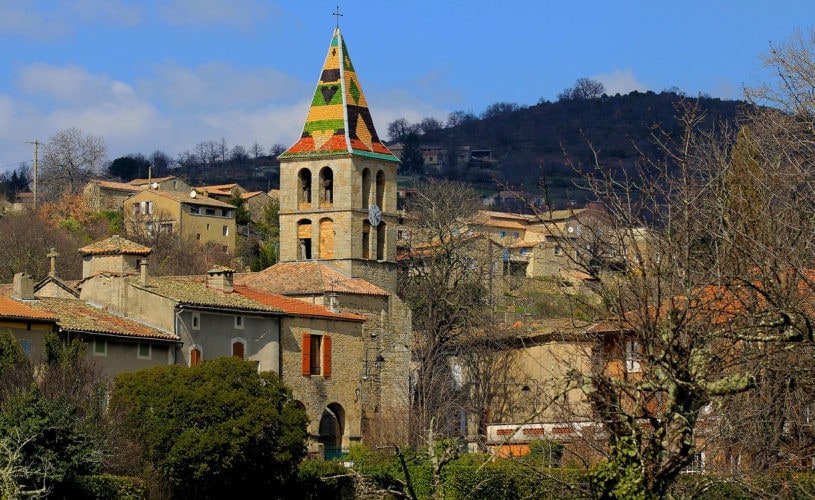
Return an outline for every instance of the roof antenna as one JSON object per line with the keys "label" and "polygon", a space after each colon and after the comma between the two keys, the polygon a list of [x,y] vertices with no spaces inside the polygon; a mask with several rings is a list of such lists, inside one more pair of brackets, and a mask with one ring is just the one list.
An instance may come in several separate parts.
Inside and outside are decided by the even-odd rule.
{"label": "roof antenna", "polygon": [[337,4],[336,11],[336,12],[331,15],[337,16],[336,17],[336,27],[339,28],[339,23],[340,17],[343,17],[343,13],[342,15],[339,10],[339,6]]}

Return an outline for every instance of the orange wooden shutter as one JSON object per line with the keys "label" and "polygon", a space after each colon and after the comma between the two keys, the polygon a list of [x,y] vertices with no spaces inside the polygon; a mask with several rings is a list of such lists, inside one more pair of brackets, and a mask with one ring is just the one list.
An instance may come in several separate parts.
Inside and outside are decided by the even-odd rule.
{"label": "orange wooden shutter", "polygon": [[303,333],[302,336],[302,375],[307,376],[311,376],[311,355],[310,351],[311,345],[311,335],[307,333]]}
{"label": "orange wooden shutter", "polygon": [[323,369],[323,373],[324,377],[331,377],[331,337],[327,336],[323,336],[323,362],[324,366]]}

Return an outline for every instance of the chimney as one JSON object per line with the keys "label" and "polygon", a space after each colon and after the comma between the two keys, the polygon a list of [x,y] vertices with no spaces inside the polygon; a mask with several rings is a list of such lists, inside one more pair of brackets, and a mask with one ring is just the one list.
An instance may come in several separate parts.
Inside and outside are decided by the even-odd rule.
{"label": "chimney", "polygon": [[49,277],[56,277],[56,258],[60,255],[56,252],[54,247],[51,247],[49,253],[47,254],[50,264],[50,270],[48,274]]}
{"label": "chimney", "polygon": [[34,293],[34,283],[32,278],[29,274],[23,273],[16,273],[13,278],[13,286],[12,293],[13,297],[23,300],[35,300]]}
{"label": "chimney", "polygon": [[328,308],[331,312],[335,313],[339,313],[338,304],[338,297],[336,293],[332,291],[329,295],[329,303]]}
{"label": "chimney", "polygon": [[226,293],[230,293],[233,292],[233,284],[234,270],[224,267],[216,266],[208,271],[207,287],[213,289]]}
{"label": "chimney", "polygon": [[148,259],[144,258],[139,260],[140,276],[140,284],[146,287],[148,284]]}

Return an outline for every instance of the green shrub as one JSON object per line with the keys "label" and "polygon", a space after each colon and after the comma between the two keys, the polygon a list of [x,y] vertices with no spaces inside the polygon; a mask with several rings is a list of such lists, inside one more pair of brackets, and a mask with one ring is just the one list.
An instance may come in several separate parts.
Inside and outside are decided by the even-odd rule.
{"label": "green shrub", "polygon": [[77,498],[90,498],[98,500],[139,500],[147,498],[147,491],[145,486],[138,478],[108,475],[93,475],[89,476],[80,476],[75,479],[71,488],[70,497]]}
{"label": "green shrub", "polygon": [[297,495],[304,500],[331,498],[336,499],[354,498],[354,480],[349,470],[338,461],[306,460],[299,465],[297,481]]}

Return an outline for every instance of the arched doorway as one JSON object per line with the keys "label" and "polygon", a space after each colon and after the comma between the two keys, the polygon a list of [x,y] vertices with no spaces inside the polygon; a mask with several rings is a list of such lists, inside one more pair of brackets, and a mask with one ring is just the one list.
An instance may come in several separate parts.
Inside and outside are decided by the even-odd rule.
{"label": "arched doorway", "polygon": [[320,420],[318,441],[323,444],[325,457],[327,459],[338,457],[342,454],[342,450],[345,416],[344,409],[338,403],[333,403],[324,409]]}

